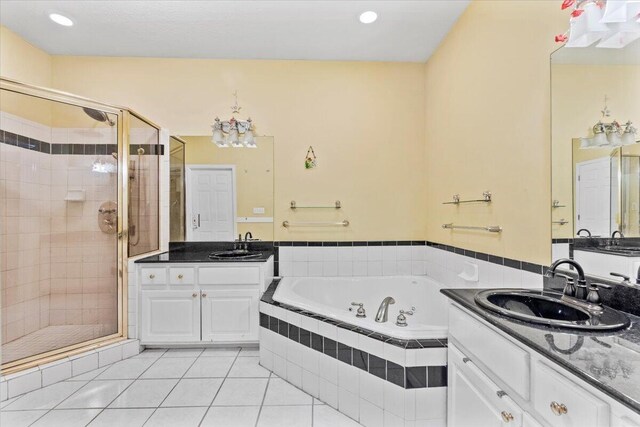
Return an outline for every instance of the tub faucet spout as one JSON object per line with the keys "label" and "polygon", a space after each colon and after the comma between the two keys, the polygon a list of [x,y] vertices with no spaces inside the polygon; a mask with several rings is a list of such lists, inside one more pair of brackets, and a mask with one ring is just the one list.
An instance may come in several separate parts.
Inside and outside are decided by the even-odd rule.
{"label": "tub faucet spout", "polygon": [[389,297],[384,298],[377,312],[375,319],[376,322],[381,323],[387,322],[388,318],[388,313],[389,305],[395,303],[395,301],[391,296],[387,296]]}

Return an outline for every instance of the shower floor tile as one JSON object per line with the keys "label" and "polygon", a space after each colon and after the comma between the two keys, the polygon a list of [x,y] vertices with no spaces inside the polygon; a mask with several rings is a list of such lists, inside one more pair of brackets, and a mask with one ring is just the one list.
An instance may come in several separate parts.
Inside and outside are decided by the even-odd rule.
{"label": "shower floor tile", "polygon": [[2,345],[2,364],[65,347],[71,345],[101,337],[115,332],[115,326],[105,325],[60,325],[58,326],[49,326],[17,339]]}
{"label": "shower floor tile", "polygon": [[[254,348],[245,349],[192,352],[148,350],[137,356],[82,375],[43,389],[25,394],[12,400],[4,406],[0,415],[0,426],[92,426],[126,427],[163,425],[178,426],[249,427],[262,426],[295,427],[309,426],[320,427],[355,427],[359,424],[267,371],[266,375],[258,367]],[[186,358],[194,365],[199,362],[203,365],[221,363],[218,378],[211,378],[206,371],[204,377],[190,378],[185,372],[180,378],[167,369],[167,376],[156,378],[169,363],[183,365]],[[126,379],[102,379],[117,370],[126,371]],[[154,379],[145,379],[145,372],[152,372]],[[147,367],[139,369],[140,361]],[[190,369],[192,375],[201,371]],[[137,365],[127,367],[127,362]],[[185,371],[181,365],[179,372]],[[80,378],[87,381],[75,381]]]}

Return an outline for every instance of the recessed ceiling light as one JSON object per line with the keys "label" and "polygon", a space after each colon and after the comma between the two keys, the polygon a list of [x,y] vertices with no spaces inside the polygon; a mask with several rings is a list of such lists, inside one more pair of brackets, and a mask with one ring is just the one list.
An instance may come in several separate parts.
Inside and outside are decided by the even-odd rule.
{"label": "recessed ceiling light", "polygon": [[377,19],[377,13],[373,11],[366,11],[361,14],[359,18],[361,23],[368,24],[375,22]]}
{"label": "recessed ceiling light", "polygon": [[69,18],[65,16],[56,13],[52,13],[48,16],[52,21],[60,25],[64,26],[69,27],[74,25],[73,21]]}

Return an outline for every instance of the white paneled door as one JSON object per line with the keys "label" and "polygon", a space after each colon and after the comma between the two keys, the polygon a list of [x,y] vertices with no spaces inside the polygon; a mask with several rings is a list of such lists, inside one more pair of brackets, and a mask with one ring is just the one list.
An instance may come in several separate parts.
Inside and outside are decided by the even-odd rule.
{"label": "white paneled door", "polygon": [[235,167],[231,165],[187,165],[187,217],[191,223],[187,225],[187,240],[192,241],[233,241],[235,237],[235,222],[236,202],[235,179]]}
{"label": "white paneled door", "polygon": [[609,157],[604,157],[599,159],[576,163],[576,231],[583,229],[589,230],[593,236],[609,237],[610,233],[610,199],[611,195],[610,178],[610,161]]}

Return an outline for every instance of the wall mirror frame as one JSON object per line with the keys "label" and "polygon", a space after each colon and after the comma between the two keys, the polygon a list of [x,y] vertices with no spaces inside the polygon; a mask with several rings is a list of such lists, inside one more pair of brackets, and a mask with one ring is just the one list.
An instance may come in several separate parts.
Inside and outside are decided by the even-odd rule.
{"label": "wall mirror frame", "polygon": [[[213,143],[210,135],[204,136],[182,136],[177,139],[184,143],[183,171],[184,187],[184,213],[182,217],[172,210],[170,225],[171,230],[182,228],[186,231],[180,236],[172,231],[171,242],[185,241],[230,242],[249,235],[250,239],[268,242],[274,241],[274,138],[270,136],[255,136],[256,147],[219,147]],[[179,195],[172,190],[170,205],[179,204]],[[172,171],[178,168],[179,161],[172,158]]]}
{"label": "wall mirror frame", "polygon": [[[586,48],[561,48],[552,53],[550,60],[551,80],[551,176],[552,259],[571,258],[582,264],[587,274],[609,279],[620,278],[609,273],[619,273],[635,280],[640,264],[640,135],[631,131],[640,125],[640,39],[622,49]],[[619,125],[618,132],[611,128]]]}

